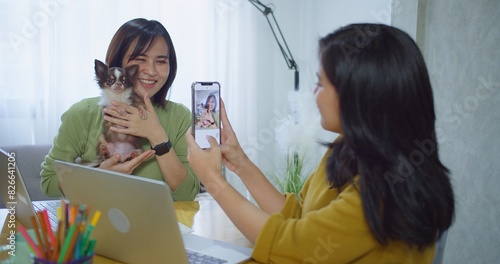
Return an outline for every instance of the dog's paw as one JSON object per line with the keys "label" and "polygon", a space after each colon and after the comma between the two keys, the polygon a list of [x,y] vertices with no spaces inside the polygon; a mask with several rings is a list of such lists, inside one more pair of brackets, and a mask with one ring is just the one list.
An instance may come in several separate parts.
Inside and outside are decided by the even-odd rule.
{"label": "dog's paw", "polygon": [[100,144],[99,149],[100,154],[105,157],[108,157],[110,154],[109,150],[106,144]]}
{"label": "dog's paw", "polygon": [[125,116],[127,114],[127,110],[126,112],[125,108],[121,107],[119,107],[115,109],[118,111],[118,112],[120,116]]}
{"label": "dog's paw", "polygon": [[146,120],[148,116],[147,117],[147,113],[146,111],[142,106],[141,104],[138,108],[139,112],[139,115],[142,120]]}
{"label": "dog's paw", "polygon": [[139,150],[135,150],[131,152],[129,158],[130,160],[135,158],[139,156],[142,152]]}

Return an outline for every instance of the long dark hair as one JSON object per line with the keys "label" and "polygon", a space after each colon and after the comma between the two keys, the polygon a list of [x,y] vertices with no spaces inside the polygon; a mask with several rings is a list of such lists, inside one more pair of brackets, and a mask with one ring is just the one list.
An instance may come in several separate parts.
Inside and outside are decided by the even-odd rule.
{"label": "long dark hair", "polygon": [[359,175],[359,188],[365,216],[372,232],[378,241],[384,246],[389,239],[400,240],[411,246],[415,245],[421,248],[432,245],[451,224],[454,216],[454,196],[447,169],[439,160],[435,129],[435,116],[432,89],[424,60],[414,41],[405,32],[389,26],[378,24],[353,24],[342,28],[320,39],[320,61],[327,77],[335,87],[338,95],[343,139],[331,144],[333,149],[327,163],[328,179],[332,188],[340,188],[347,183],[352,183],[355,175]]}
{"label": "long dark hair", "polygon": [[212,92],[211,95],[210,93],[208,97],[207,97],[205,105],[208,107],[208,105],[210,98],[213,98],[214,100],[214,110],[212,111],[216,112],[217,110],[217,102],[216,97]]}
{"label": "long dark hair", "polygon": [[109,67],[122,67],[122,61],[133,40],[138,39],[137,43],[132,52],[130,59],[133,59],[145,51],[149,49],[152,42],[156,37],[160,37],[164,38],[168,46],[169,53],[168,58],[170,69],[169,75],[165,84],[152,98],[152,102],[163,107],[166,107],[166,96],[175,78],[177,70],[177,62],[175,49],[169,33],[160,22],[153,20],[148,20],[141,18],[137,18],[127,22],[120,27],[113,37],[109,45],[106,57],[106,62]]}

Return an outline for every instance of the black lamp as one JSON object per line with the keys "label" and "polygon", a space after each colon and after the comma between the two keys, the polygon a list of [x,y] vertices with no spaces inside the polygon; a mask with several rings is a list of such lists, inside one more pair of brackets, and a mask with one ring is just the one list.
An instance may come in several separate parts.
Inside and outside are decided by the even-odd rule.
{"label": "black lamp", "polygon": [[[285,39],[276,20],[272,9],[264,4],[257,0],[249,0],[249,2],[257,8],[266,18],[273,34],[278,45],[287,64],[288,68],[295,71],[295,91],[299,91],[299,77],[298,66],[294,60],[292,55],[289,49]],[[276,29],[279,33],[279,39],[276,33]],[[270,20],[269,16],[271,14],[272,20]],[[282,43],[286,48],[286,50],[283,48]]]}
{"label": "black lamp", "polygon": [[[266,18],[277,43],[287,64],[288,68],[295,71],[295,80],[294,84],[295,84],[294,90],[297,91],[299,90],[299,77],[298,66],[294,60],[292,55],[289,49],[285,39],[276,20],[272,9],[264,4],[257,0],[249,0],[249,2],[257,8]],[[297,151],[293,155],[293,160],[294,168],[298,168],[298,164],[299,160]],[[279,33],[280,38],[279,39],[275,31],[275,27]],[[270,14],[272,16],[272,20],[268,19]],[[283,47],[281,43],[283,43],[286,48],[286,51]],[[297,120],[294,121],[297,123]]]}

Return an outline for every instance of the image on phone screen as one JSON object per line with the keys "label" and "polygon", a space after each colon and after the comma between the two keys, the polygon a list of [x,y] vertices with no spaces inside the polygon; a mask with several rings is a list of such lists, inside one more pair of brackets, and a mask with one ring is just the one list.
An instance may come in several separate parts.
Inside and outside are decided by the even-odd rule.
{"label": "image on phone screen", "polygon": [[194,139],[201,148],[209,148],[210,146],[207,137],[209,135],[214,137],[220,146],[220,85],[216,82],[195,82],[192,86],[193,100],[192,104]]}

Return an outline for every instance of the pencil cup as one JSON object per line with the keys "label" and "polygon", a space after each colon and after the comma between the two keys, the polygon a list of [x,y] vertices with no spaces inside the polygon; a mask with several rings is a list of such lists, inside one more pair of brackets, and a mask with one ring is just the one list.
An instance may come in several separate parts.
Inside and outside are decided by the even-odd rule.
{"label": "pencil cup", "polygon": [[[93,258],[94,254],[87,256],[81,258],[77,260],[73,260],[66,262],[62,263],[65,264],[92,264],[93,262]],[[35,257],[33,260],[33,264],[59,264],[57,261],[42,259]]]}

